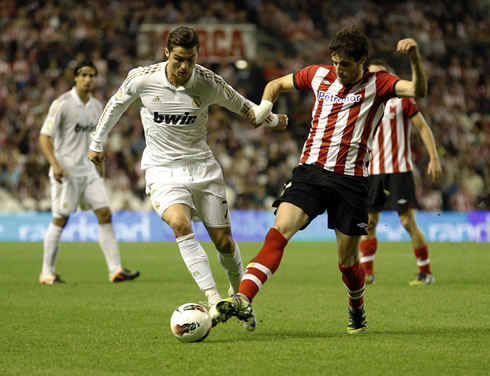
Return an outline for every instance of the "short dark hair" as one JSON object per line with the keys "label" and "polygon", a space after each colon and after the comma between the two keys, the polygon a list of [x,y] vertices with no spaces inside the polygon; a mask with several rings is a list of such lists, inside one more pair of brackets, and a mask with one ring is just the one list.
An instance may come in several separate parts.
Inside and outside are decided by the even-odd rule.
{"label": "short dark hair", "polygon": [[368,66],[373,65],[381,66],[385,68],[386,71],[392,73],[393,71],[393,70],[386,60],[379,58],[374,58],[376,59],[372,59],[369,63]]}
{"label": "short dark hair", "polygon": [[332,41],[329,48],[331,54],[342,55],[353,58],[357,61],[363,57],[367,58],[369,50],[369,44],[367,36],[359,29],[353,26],[344,26],[337,32]]}
{"label": "short dark hair", "polygon": [[95,73],[96,76],[98,74],[97,69],[93,62],[89,60],[85,60],[80,62],[79,62],[74,69],[74,74],[75,78],[80,72],[82,68],[87,67],[94,69]]}
{"label": "short dark hair", "polygon": [[198,36],[195,30],[189,27],[182,26],[184,27],[179,27],[174,30],[169,34],[167,43],[167,47],[170,52],[172,51],[174,47],[178,46],[189,49],[196,47],[198,52],[200,45]]}

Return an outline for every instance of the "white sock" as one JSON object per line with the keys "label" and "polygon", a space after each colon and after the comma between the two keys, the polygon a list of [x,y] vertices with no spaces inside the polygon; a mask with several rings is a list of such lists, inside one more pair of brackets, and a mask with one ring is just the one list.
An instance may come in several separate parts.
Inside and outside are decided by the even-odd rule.
{"label": "white sock", "polygon": [[44,239],[44,251],[43,256],[42,275],[55,275],[55,266],[59,252],[61,233],[62,235],[63,227],[55,226],[52,222],[49,226]]}
{"label": "white sock", "polygon": [[234,292],[238,292],[240,283],[243,276],[243,265],[242,263],[240,249],[237,242],[234,240],[235,247],[233,253],[229,254],[225,254],[218,252],[218,259],[220,263],[226,272],[230,285]]}
{"label": "white sock", "polygon": [[114,235],[112,223],[108,223],[106,224],[99,224],[99,243],[106,260],[109,272],[110,274],[117,272],[121,267],[122,269],[119,250],[118,243]]}
{"label": "white sock", "polygon": [[205,295],[208,300],[209,307],[217,303],[216,302],[222,299],[222,298],[217,289],[215,288],[211,288],[205,291],[204,290]]}
{"label": "white sock", "polygon": [[202,292],[216,287],[216,285],[212,275],[208,257],[205,251],[201,245],[197,240],[194,233],[192,233],[176,239],[182,257],[189,271]]}

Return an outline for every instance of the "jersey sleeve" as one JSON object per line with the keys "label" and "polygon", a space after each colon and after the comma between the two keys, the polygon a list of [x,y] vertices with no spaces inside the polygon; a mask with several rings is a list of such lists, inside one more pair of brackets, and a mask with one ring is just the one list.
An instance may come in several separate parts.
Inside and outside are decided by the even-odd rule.
{"label": "jersey sleeve", "polygon": [[[226,108],[234,113],[239,114],[245,117],[250,108],[257,106],[257,105],[243,96],[234,89],[220,76],[212,72],[211,72],[216,89],[215,103]],[[266,118],[264,122],[266,124],[270,124],[273,120],[271,115],[269,114]]]}
{"label": "jersey sleeve", "polygon": [[49,109],[48,114],[42,126],[40,133],[53,137],[55,136],[63,119],[63,107],[64,99],[58,98],[52,103]]}
{"label": "jersey sleeve", "polygon": [[319,67],[319,65],[312,65],[295,72],[293,76],[293,82],[295,86],[298,90],[312,90],[312,82],[315,74]]}
{"label": "jersey sleeve", "polygon": [[130,71],[126,79],[115,94],[110,99],[103,110],[94,133],[92,133],[92,140],[90,145],[90,149],[97,152],[103,152],[103,146],[108,134],[132,102],[133,103],[139,96],[139,87],[141,83],[141,68],[137,68]]}
{"label": "jersey sleeve", "polygon": [[377,96],[381,97],[385,103],[389,99],[396,96],[395,89],[395,85],[400,79],[399,77],[393,74],[389,73],[385,71],[380,71],[376,73],[376,84]]}
{"label": "jersey sleeve", "polygon": [[404,97],[403,99],[402,97],[402,107],[405,115],[409,117],[410,118],[414,116],[419,110],[419,108],[414,98],[408,98]]}

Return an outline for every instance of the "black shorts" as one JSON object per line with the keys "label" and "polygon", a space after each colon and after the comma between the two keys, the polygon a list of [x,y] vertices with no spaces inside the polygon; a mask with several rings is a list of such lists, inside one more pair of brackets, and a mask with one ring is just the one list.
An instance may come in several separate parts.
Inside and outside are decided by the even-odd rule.
{"label": "black shorts", "polygon": [[402,213],[410,208],[416,207],[415,185],[412,171],[404,173],[399,173],[375,175],[370,176],[370,187],[368,203],[368,208],[369,212],[380,212],[384,210],[395,210]]}
{"label": "black shorts", "polygon": [[302,229],[306,228],[313,219],[327,211],[328,215],[328,228],[337,229],[347,235],[363,235],[368,234],[365,230],[368,220],[367,201],[369,189],[368,177],[349,176],[328,171],[316,165],[300,165],[293,170],[292,180],[286,185],[283,193],[272,205],[277,208],[283,202],[288,202],[302,209],[309,216],[309,221]]}

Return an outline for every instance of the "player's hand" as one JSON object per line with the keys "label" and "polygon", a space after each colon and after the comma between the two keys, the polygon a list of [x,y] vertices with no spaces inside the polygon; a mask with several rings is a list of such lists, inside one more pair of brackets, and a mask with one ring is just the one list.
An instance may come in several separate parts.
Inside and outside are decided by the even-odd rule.
{"label": "player's hand", "polygon": [[284,130],[287,128],[288,122],[288,116],[284,114],[277,114],[278,118],[278,122],[277,126],[272,129],[279,130]]}
{"label": "player's hand", "polygon": [[442,169],[439,161],[438,159],[436,160],[430,160],[427,169],[427,174],[431,175],[433,183],[434,182],[436,182],[442,175]]}
{"label": "player's hand", "polygon": [[53,177],[57,182],[62,183],[62,179],[65,173],[63,168],[58,164],[56,164],[52,166]]}
{"label": "player's hand", "polygon": [[89,150],[88,157],[89,160],[97,166],[100,165],[104,161],[105,157],[103,153],[104,152],[96,152],[92,150]]}
{"label": "player's hand", "polygon": [[258,124],[256,123],[255,114],[251,107],[247,112],[246,117],[247,119],[254,127],[255,128],[259,127],[262,124]]}
{"label": "player's hand", "polygon": [[407,38],[399,41],[397,45],[397,52],[408,55],[410,59],[419,57],[419,50],[417,42],[413,39],[411,38]]}

